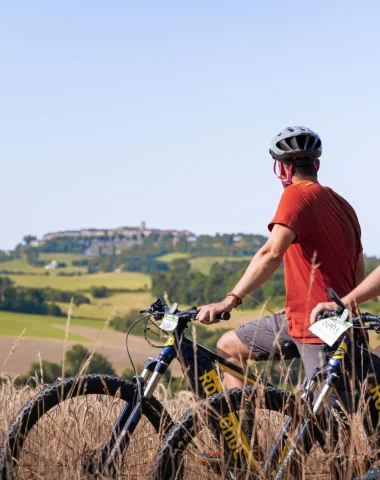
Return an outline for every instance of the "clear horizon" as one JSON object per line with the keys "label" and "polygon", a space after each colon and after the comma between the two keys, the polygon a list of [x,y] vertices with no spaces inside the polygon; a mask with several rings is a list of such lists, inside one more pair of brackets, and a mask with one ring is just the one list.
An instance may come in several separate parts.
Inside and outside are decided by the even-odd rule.
{"label": "clear horizon", "polygon": [[319,133],[323,141],[320,181],[345,197],[356,210],[362,227],[364,252],[380,256],[380,227],[378,217],[379,164],[376,157],[380,104],[378,89],[380,82],[378,23],[380,4],[374,0],[358,3],[290,0],[286,3],[276,0],[264,3],[245,0],[222,4],[211,0],[182,4],[172,1],[134,3],[115,0],[111,6],[100,1],[55,3],[40,0],[32,4],[23,0],[0,6],[1,19],[0,146],[4,180],[0,195],[3,211],[1,249],[13,249],[26,233],[39,237],[51,231],[138,225],[144,219],[148,226],[165,229],[187,229],[196,233],[253,233],[268,235],[267,226],[274,214],[282,191],[281,183],[274,177],[268,149],[271,138],[287,125],[306,125]]}

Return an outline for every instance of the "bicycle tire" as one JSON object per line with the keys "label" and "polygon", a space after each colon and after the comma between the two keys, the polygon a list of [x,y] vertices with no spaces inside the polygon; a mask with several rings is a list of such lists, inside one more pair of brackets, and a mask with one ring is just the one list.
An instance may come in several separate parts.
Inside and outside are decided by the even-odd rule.
{"label": "bicycle tire", "polygon": [[[238,388],[228,391],[228,398],[223,392],[215,394],[198,405],[195,412],[191,411],[186,413],[178,424],[174,425],[165,437],[162,446],[158,452],[151,475],[151,480],[179,480],[185,478],[195,478],[194,470],[186,477],[184,456],[188,447],[194,444],[199,426],[196,416],[198,412],[206,409],[218,412],[223,416],[230,412],[240,410],[244,400],[247,396],[256,401],[260,394],[261,400],[265,406],[264,410],[274,412],[281,415],[286,415],[294,420],[293,426],[297,425],[303,413],[299,405],[299,401],[293,393],[281,390],[274,387],[264,387],[250,386],[243,389]],[[249,471],[232,472],[232,465],[225,465],[223,470],[217,476],[213,473],[211,478],[231,478],[258,479],[266,478],[262,472],[256,473]],[[203,469],[198,475],[204,479],[208,478]],[[311,457],[311,463],[315,462],[315,458]],[[207,418],[210,425],[212,418]],[[228,476],[229,472],[233,473],[232,477]]]}
{"label": "bicycle tire", "polygon": [[[48,417],[53,408],[61,405],[64,401],[85,397],[93,395],[101,395],[104,402],[106,396],[115,401],[120,400],[127,402],[132,402],[136,395],[136,383],[110,375],[92,374],[79,377],[72,377],[59,381],[46,387],[26,403],[18,413],[9,428],[0,450],[1,479],[16,478],[20,467],[19,461],[22,454],[24,445],[29,435],[42,419]],[[143,399],[142,406],[142,412],[155,431],[164,433],[172,424],[171,419],[160,402],[154,396],[149,399]]]}

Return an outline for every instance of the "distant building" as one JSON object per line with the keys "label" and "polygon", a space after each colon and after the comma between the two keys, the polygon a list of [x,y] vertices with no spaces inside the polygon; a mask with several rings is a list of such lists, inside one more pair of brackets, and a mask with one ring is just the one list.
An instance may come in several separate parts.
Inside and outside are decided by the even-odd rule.
{"label": "distant building", "polygon": [[58,262],[55,260],[53,260],[51,261],[43,267],[47,270],[53,270],[57,269],[58,265]]}
{"label": "distant building", "polygon": [[62,237],[68,237],[66,236],[73,237],[79,236],[81,235],[80,230],[78,231],[63,231],[48,233],[43,236],[42,241],[44,242],[55,238]]}
{"label": "distant building", "polygon": [[148,236],[154,233],[160,235],[171,234],[175,238],[182,236],[186,237],[191,242],[196,241],[197,237],[195,234],[187,230],[171,230],[151,229],[146,227],[146,222],[142,220],[140,226],[125,226],[117,228],[107,229],[97,229],[93,228],[74,230],[61,231],[48,233],[43,236],[42,243],[56,238],[63,237],[100,237],[111,237],[120,236],[128,238],[132,238],[141,239],[142,235]]}
{"label": "distant building", "polygon": [[38,246],[42,243],[38,240],[32,240],[29,244],[30,247],[34,247],[35,248],[40,247]]}

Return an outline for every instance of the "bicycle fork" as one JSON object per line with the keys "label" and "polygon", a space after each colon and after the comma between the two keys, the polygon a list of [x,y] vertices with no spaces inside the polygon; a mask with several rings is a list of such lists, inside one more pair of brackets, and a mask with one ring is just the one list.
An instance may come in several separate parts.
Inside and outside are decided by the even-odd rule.
{"label": "bicycle fork", "polygon": [[169,366],[162,358],[157,359],[149,358],[140,376],[134,378],[137,385],[137,394],[134,402],[128,403],[124,406],[118,418],[114,424],[111,435],[106,440],[102,446],[101,450],[102,466],[100,473],[107,472],[113,474],[116,468],[117,459],[122,457],[129,445],[130,439],[136,428],[142,416],[142,399],[150,399],[154,392],[163,374]]}

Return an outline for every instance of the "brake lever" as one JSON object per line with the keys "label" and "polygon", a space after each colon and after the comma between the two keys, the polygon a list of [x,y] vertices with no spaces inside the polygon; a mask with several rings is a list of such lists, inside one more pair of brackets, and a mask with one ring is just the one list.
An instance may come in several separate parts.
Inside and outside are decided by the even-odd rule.
{"label": "brake lever", "polygon": [[144,313],[148,313],[153,315],[157,312],[161,312],[167,308],[167,305],[163,303],[162,303],[161,299],[157,298],[151,305],[149,308],[142,310],[141,310],[138,312],[142,314]]}
{"label": "brake lever", "polygon": [[340,315],[342,315],[345,310],[347,310],[346,306],[342,301],[337,295],[333,289],[329,288],[327,288],[327,292],[330,298],[331,299],[338,305],[339,309],[337,309],[337,313]]}

